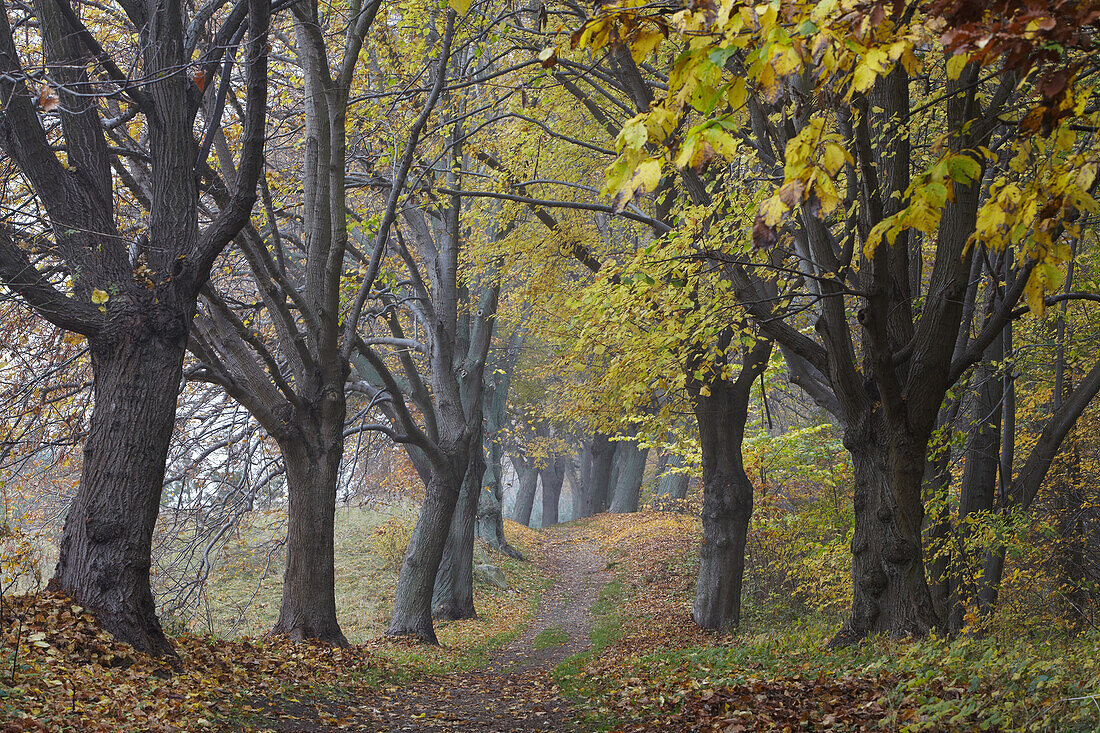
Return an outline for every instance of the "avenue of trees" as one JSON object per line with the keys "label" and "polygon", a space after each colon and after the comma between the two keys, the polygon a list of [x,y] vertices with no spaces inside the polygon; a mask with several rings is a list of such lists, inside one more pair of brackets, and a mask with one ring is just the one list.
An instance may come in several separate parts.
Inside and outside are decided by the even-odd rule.
{"label": "avenue of trees", "polygon": [[[1100,286],[1097,281],[1100,151],[1100,12],[1087,3],[779,2],[547,4],[416,0],[230,0],[94,3],[75,0],[6,1],[0,23],[0,165],[4,178],[0,252],[4,335],[0,451],[7,533],[12,490],[47,498],[65,518],[50,586],[93,612],[108,631],[150,654],[173,655],[156,606],[191,603],[219,545],[258,503],[285,510],[285,567],[276,634],[345,645],[334,588],[335,509],[389,465],[408,466],[402,480],[424,488],[400,571],[388,632],[436,642],[433,620],[472,618],[476,542],[514,556],[502,519],[533,525],[648,507],[699,514],[703,526],[692,618],[702,628],[728,632],[740,624],[755,504],[763,498],[796,516],[827,491],[819,481],[810,500],[770,483],[758,446],[804,430],[833,431],[843,449],[827,459],[845,479],[827,488],[842,517],[848,611],[833,643],[852,644],[871,634],[954,633],[994,617],[1024,528],[1037,516],[1050,524],[1062,606],[1074,626],[1095,619],[1100,572],[1095,445]],[[153,573],[158,515],[164,528],[191,521],[202,529],[164,574],[185,579],[154,600]]]}

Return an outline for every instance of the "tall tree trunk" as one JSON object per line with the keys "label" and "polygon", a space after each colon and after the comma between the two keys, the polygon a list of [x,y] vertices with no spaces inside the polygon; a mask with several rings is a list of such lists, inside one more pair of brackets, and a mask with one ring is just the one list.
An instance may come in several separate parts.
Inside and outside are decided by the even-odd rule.
{"label": "tall tree trunk", "polygon": [[95,615],[107,631],[139,650],[156,655],[174,655],[157,618],[150,583],[151,544],[164,480],[166,458],[175,416],[187,330],[185,314],[166,312],[144,315],[134,314],[125,327],[111,328],[110,333],[90,339],[95,404],[84,449],[81,480],[64,525],[56,569],[48,588],[63,593]]}
{"label": "tall tree trunk", "polygon": [[666,464],[666,470],[658,480],[654,508],[660,511],[682,511],[685,505],[690,478],[689,473],[669,470],[683,468],[683,458],[677,454],[671,454],[668,458]]}
{"label": "tall tree trunk", "polygon": [[432,602],[436,576],[443,556],[453,514],[459,498],[465,472],[465,461],[460,462],[452,458],[450,468],[434,465],[431,477],[425,489],[425,498],[400,570],[392,615],[387,635],[414,635],[427,643],[438,644],[432,621]]}
{"label": "tall tree trunk", "polygon": [[626,513],[638,511],[640,495],[649,449],[639,449],[635,441],[624,441],[619,443],[616,460],[618,470],[612,496],[610,511],[614,513]]}
{"label": "tall tree trunk", "polygon": [[575,517],[588,517],[607,510],[610,497],[610,482],[615,451],[615,446],[606,435],[596,432],[587,448],[581,481],[582,487],[579,506],[575,511]]}
{"label": "tall tree trunk", "polygon": [[479,494],[477,508],[477,521],[476,528],[477,536],[481,538],[491,547],[515,559],[523,559],[523,555],[508,542],[503,530],[503,518],[500,483],[494,480]]}
{"label": "tall tree trunk", "polygon": [[334,582],[334,535],[336,495],[343,450],[343,392],[331,392],[330,400],[341,404],[314,405],[309,413],[325,415],[318,425],[307,418],[301,422],[309,432],[280,445],[285,464],[289,505],[286,565],[280,613],[272,633],[283,634],[296,641],[314,639],[335,645],[348,645],[337,621]]}
{"label": "tall tree trunk", "polygon": [[562,456],[553,456],[548,459],[548,466],[541,471],[542,485],[542,527],[553,525],[559,523],[559,506],[562,489],[566,474],[566,458]]}
{"label": "tall tree trunk", "polygon": [[974,548],[968,546],[972,533],[967,517],[994,510],[1001,444],[1001,409],[1004,385],[994,365],[1003,359],[1003,341],[999,338],[986,351],[983,361],[978,364],[975,371],[977,391],[971,406],[971,431],[967,439],[965,454],[966,461],[961,481],[958,530],[960,541],[960,554],[955,564],[958,574],[951,582],[952,600],[947,621],[948,630],[953,633],[961,631],[965,625],[967,610],[975,610],[979,584],[977,565],[982,561],[973,555]]}
{"label": "tall tree trunk", "polygon": [[952,540],[954,526],[950,499],[951,483],[949,446],[945,444],[930,444],[932,452],[927,461],[924,481],[926,504],[929,508],[926,521],[925,546],[931,555],[928,560],[929,590],[937,617],[942,620],[949,618],[952,595],[952,580],[950,571],[954,552]]}
{"label": "tall tree trunk", "polygon": [[511,371],[514,365],[514,359],[509,352],[519,350],[504,348],[505,354],[496,369],[487,368],[485,376],[486,396],[483,409],[484,415],[484,450],[487,456],[485,479],[487,485],[485,490],[479,493],[477,509],[477,535],[495,549],[515,559],[523,559],[522,554],[507,542],[503,527],[503,464],[504,453],[499,434],[506,420],[507,402]]}
{"label": "tall tree trunk", "polygon": [[772,347],[771,341],[760,341],[745,355],[740,376],[733,382],[717,377],[708,384],[709,395],[697,385],[691,387],[693,407],[698,423],[702,453],[704,498],[702,515],[703,535],[700,550],[700,565],[693,605],[693,619],[700,627],[721,631],[733,630],[740,622],[742,585],[745,562],[745,548],[753,504],[753,487],[744,469],[741,449],[752,383],[766,366]]}
{"label": "tall tree trunk", "polygon": [[538,487],[539,471],[528,459],[518,455],[510,457],[517,476],[519,484],[514,507],[512,512],[514,521],[525,526],[529,526],[536,492]]}
{"label": "tall tree trunk", "polygon": [[890,441],[880,407],[873,406],[860,422],[846,427],[844,440],[853,460],[855,529],[852,544],[853,566],[853,599],[850,617],[831,643],[836,646],[857,641],[868,635],[881,632],[896,636],[923,636],[938,623],[925,575],[922,548],[923,503],[921,497],[926,441],[906,441],[905,436],[896,436]]}
{"label": "tall tree trunk", "polygon": [[[1085,602],[1084,581],[1085,560],[1084,549],[1086,543],[1084,520],[1086,505],[1082,487],[1080,450],[1075,430],[1067,436],[1070,450],[1064,457],[1064,466],[1053,487],[1054,498],[1059,512],[1058,525],[1060,536],[1058,546],[1058,562],[1071,623],[1075,629],[1080,629],[1085,622],[1084,609]],[[1074,337],[1072,324],[1067,324],[1068,302],[1063,302],[1060,307],[1060,315],[1055,328],[1056,350],[1054,368],[1054,410],[1061,410],[1064,400],[1073,392],[1074,376],[1072,367],[1067,365],[1065,344]],[[1071,259],[1065,283],[1066,293],[1072,289],[1075,270]],[[1071,247],[1076,252],[1076,240]]]}
{"label": "tall tree trunk", "polygon": [[473,596],[473,560],[475,529],[479,497],[483,493],[481,483],[486,467],[480,437],[478,435],[471,452],[471,458],[464,478],[459,500],[454,512],[442,560],[437,573],[433,595],[432,612],[435,619],[452,620],[477,617]]}

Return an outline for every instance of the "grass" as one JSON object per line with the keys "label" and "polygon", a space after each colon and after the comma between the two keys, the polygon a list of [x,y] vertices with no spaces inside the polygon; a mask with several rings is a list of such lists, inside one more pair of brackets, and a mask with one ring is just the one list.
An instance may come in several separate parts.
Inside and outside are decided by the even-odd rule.
{"label": "grass", "polygon": [[532,648],[537,651],[554,647],[562,646],[568,643],[570,637],[560,625],[555,625],[542,630],[536,635],[532,641]]}
{"label": "grass", "polygon": [[[400,563],[416,518],[416,506],[403,504],[380,510],[351,507],[337,510],[335,538],[335,589],[338,619],[348,641],[357,645],[384,635],[393,600]],[[278,544],[285,527],[283,517],[259,515],[241,530],[219,555],[198,607],[166,621],[173,631],[190,631],[228,638],[264,635],[276,622],[282,592],[283,552],[268,553],[264,548]],[[535,567],[538,555],[537,534],[509,522],[508,534],[532,562],[519,561],[493,553],[479,543],[474,563],[490,561],[503,569],[511,589],[499,590],[475,581],[475,602],[480,618],[436,624],[444,658],[478,647],[477,655],[508,642],[532,611],[548,581],[540,576]]]}

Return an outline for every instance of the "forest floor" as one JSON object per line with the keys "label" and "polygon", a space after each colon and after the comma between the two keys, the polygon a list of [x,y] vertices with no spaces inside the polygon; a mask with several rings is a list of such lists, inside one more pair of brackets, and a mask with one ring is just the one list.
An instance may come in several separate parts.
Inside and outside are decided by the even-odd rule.
{"label": "forest floor", "polygon": [[566,659],[591,649],[592,608],[612,574],[599,546],[581,526],[569,525],[543,531],[538,556],[541,570],[550,583],[530,624],[508,644],[491,652],[486,666],[472,671],[433,676],[383,686],[377,694],[343,704],[336,700],[323,711],[325,718],[290,721],[284,717],[277,730],[287,733],[322,731],[422,731],[426,733],[472,732],[507,733],[526,731],[565,731],[576,730],[567,700],[552,679],[552,671]]}
{"label": "forest floor", "polygon": [[[354,645],[344,648],[289,643],[286,639],[189,631],[172,635],[178,663],[147,657],[105,634],[85,610],[52,593],[13,595],[0,598],[0,733],[183,733],[442,732],[610,731],[620,733],[747,733],[751,731],[1100,731],[1100,629],[1072,636],[1056,632],[1046,620],[1003,614],[986,633],[917,640],[879,638],[843,649],[827,646],[843,614],[809,606],[796,588],[768,583],[770,570],[753,555],[746,576],[745,614],[736,635],[717,635],[701,630],[690,621],[701,529],[697,517],[649,511],[634,514],[602,515],[538,531],[507,523],[508,536],[530,560],[517,561],[478,550],[505,571],[511,589],[474,584],[479,619],[436,624],[442,648],[384,638],[375,607],[392,594],[393,566],[409,521],[349,525],[347,545],[371,555],[338,555]],[[374,605],[357,610],[350,601],[365,596]],[[260,588],[276,597],[279,588]]]}

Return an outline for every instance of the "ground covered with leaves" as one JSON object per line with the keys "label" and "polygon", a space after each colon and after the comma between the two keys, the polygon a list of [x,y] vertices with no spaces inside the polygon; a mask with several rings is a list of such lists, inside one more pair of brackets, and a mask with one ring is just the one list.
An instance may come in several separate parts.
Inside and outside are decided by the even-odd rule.
{"label": "ground covered with leaves", "polygon": [[393,664],[368,646],[341,649],[324,646],[295,645],[281,639],[223,640],[186,635],[173,639],[179,661],[154,660],[106,634],[85,611],[61,596],[43,593],[6,599],[2,617],[4,665],[0,687],[0,731],[96,732],[101,731],[203,731],[234,726],[236,721],[283,707],[288,699],[300,700],[302,706],[330,696],[334,680],[340,680],[345,695],[373,686],[391,670]]}
{"label": "ground covered with leaves", "polygon": [[610,515],[587,521],[617,572],[594,611],[595,652],[570,660],[555,671],[555,678],[592,728],[637,733],[653,731],[793,731],[870,730],[941,731],[973,730],[1100,731],[1100,636],[1094,630],[1076,638],[987,634],[948,640],[933,638],[917,641],[878,638],[846,649],[827,647],[840,619],[807,611],[801,618],[784,620],[750,607],[737,635],[718,636],[698,630],[690,620],[699,525],[695,518],[651,512],[634,515]]}
{"label": "ground covered with leaves", "polygon": [[630,515],[605,515],[537,532],[511,528],[530,561],[506,565],[511,590],[475,588],[480,618],[440,625],[441,648],[379,638],[342,650],[262,638],[227,640],[191,634],[173,637],[180,659],[173,663],[147,658],[102,632],[87,613],[57,595],[41,594],[4,599],[0,656],[0,731],[245,731],[291,733],[342,731],[620,731],[624,733],[785,731],[972,730],[1092,731],[1100,728],[1100,645],[1095,635],[1003,638],[995,634],[915,641],[877,639],[847,649],[826,646],[837,620],[810,613],[794,620],[751,608],[737,635],[718,636],[696,629],[690,618],[699,521],[679,514],[647,512]]}
{"label": "ground covered with leaves", "polygon": [[[105,731],[231,731],[342,730],[365,725],[378,701],[401,698],[392,692],[415,683],[439,699],[436,680],[485,667],[495,651],[510,645],[528,625],[549,580],[540,570],[541,547],[538,534],[509,523],[510,535],[532,561],[523,563],[494,557],[504,567],[511,587],[504,591],[479,583],[474,587],[480,618],[440,624],[438,630],[443,647],[429,647],[379,636],[347,648],[291,643],[283,639],[260,636],[227,639],[188,632],[171,636],[178,660],[159,660],[140,653],[104,632],[89,614],[60,595],[41,593],[4,597],[0,615],[0,733],[31,731],[94,733]],[[426,715],[405,709],[409,723],[422,725]]]}

